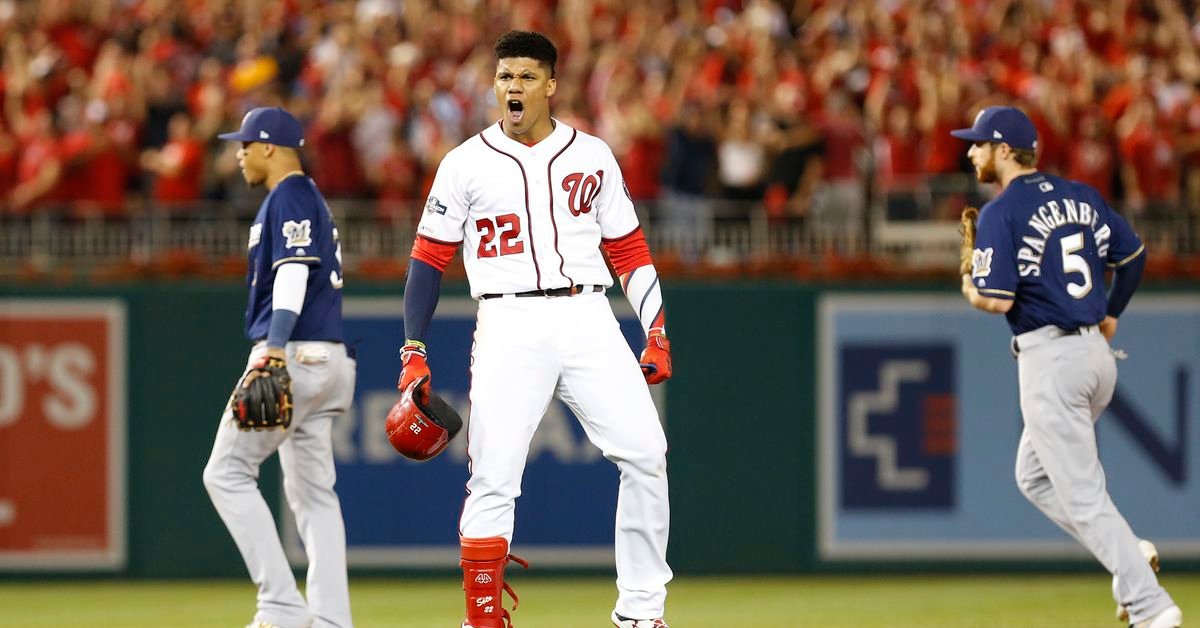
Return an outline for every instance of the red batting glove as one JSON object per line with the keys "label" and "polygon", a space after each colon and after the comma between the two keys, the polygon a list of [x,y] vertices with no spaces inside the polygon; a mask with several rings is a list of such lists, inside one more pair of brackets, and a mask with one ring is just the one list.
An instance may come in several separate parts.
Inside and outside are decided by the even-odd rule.
{"label": "red batting glove", "polygon": [[[402,369],[397,388],[402,391],[407,389],[408,385],[414,381],[431,375],[426,359],[426,348],[423,342],[409,340],[402,348],[400,352]],[[431,388],[428,379],[420,388],[427,394]]]}
{"label": "red batting glove", "polygon": [[659,328],[651,328],[647,338],[647,344],[640,357],[639,363],[648,384],[655,385],[665,381],[671,377],[672,371],[669,342],[663,330]]}

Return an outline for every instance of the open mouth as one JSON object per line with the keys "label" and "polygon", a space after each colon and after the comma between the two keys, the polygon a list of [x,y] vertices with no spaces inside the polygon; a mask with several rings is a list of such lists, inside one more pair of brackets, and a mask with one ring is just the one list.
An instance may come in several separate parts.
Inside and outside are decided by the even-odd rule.
{"label": "open mouth", "polygon": [[513,123],[520,123],[523,117],[523,102],[513,99],[507,100],[507,107],[510,117]]}

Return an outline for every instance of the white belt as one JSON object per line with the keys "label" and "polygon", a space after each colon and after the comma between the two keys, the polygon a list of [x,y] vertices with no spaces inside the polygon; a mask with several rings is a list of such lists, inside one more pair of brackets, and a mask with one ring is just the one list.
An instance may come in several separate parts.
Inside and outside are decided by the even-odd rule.
{"label": "white belt", "polygon": [[1034,347],[1054,339],[1065,336],[1082,335],[1091,335],[1100,333],[1098,325],[1090,325],[1071,330],[1063,329],[1053,325],[1049,325],[1012,337],[1011,349],[1014,355],[1022,351],[1028,351]]}

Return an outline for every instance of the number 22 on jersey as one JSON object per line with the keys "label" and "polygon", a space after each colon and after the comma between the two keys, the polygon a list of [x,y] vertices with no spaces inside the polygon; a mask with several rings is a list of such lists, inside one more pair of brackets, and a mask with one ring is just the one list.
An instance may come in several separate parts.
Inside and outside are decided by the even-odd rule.
{"label": "number 22 on jersey", "polygon": [[477,258],[492,258],[500,256],[523,253],[525,249],[524,242],[518,239],[521,234],[520,218],[514,213],[510,213],[491,217],[478,219],[475,224],[480,234],[480,240],[477,252]]}

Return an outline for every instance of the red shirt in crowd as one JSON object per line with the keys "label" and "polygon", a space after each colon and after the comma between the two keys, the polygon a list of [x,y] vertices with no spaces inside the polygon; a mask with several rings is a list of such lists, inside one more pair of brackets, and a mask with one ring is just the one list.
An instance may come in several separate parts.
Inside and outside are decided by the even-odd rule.
{"label": "red shirt in crowd", "polygon": [[0,211],[2,211],[8,200],[16,181],[16,174],[19,158],[19,148],[16,138],[0,125]]}
{"label": "red shirt in crowd", "polygon": [[826,117],[819,125],[820,132],[824,140],[824,164],[823,175],[825,180],[832,181],[856,178],[859,173],[854,160],[855,154],[864,144],[861,127],[852,120],[839,117]]}
{"label": "red shirt in crowd", "polygon": [[[22,142],[22,149],[17,168],[17,186],[35,179],[44,167],[53,162],[60,160],[58,142],[52,137],[43,135],[25,136]],[[21,208],[16,208],[17,213],[28,213],[32,208],[55,203],[62,200],[60,189],[61,178],[60,183],[56,183],[51,189],[37,199]]]}
{"label": "red shirt in crowd", "polygon": [[1179,166],[1171,138],[1162,130],[1141,124],[1120,142],[1120,151],[1122,159],[1134,169],[1140,191],[1146,201],[1162,201],[1178,199],[1179,175]]}
{"label": "red shirt in crowd", "polygon": [[362,196],[365,191],[365,177],[359,163],[359,155],[352,142],[350,130],[341,128],[327,129],[315,124],[310,130],[306,139],[306,147],[310,147],[308,153],[314,156],[313,177],[324,194],[333,197],[353,197]]}
{"label": "red shirt in crowd", "polygon": [[654,199],[658,198],[660,191],[660,178],[664,156],[665,147],[661,137],[642,135],[633,139],[622,162],[621,167],[630,196],[635,200]]}
{"label": "red shirt in crowd", "polygon": [[927,156],[926,169],[929,174],[939,174],[956,173],[960,171],[959,162],[967,150],[962,141],[950,135],[951,131],[963,126],[959,120],[942,117],[937,120],[930,132],[926,137],[929,151]]}
{"label": "red shirt in crowd", "polygon": [[191,137],[182,139],[173,139],[167,142],[161,150],[161,157],[164,161],[180,163],[178,169],[172,173],[160,173],[156,179],[154,191],[155,199],[162,203],[185,203],[197,201],[201,196],[201,182],[203,145],[197,140]]}
{"label": "red shirt in crowd", "polygon": [[1094,187],[1108,202],[1114,202],[1111,196],[1115,162],[1112,146],[1106,139],[1085,138],[1076,142],[1072,150],[1067,152],[1066,176],[1070,179],[1080,181]]}
{"label": "red shirt in crowd", "polygon": [[380,163],[381,179],[378,184],[378,216],[385,219],[400,218],[410,213],[416,200],[420,197],[420,164],[411,153],[395,151],[390,151]]}
{"label": "red shirt in crowd", "polygon": [[895,133],[887,133],[877,138],[876,153],[879,163],[879,174],[885,188],[902,187],[915,182],[924,176],[922,157],[923,148],[921,136],[916,133],[902,135]]}

